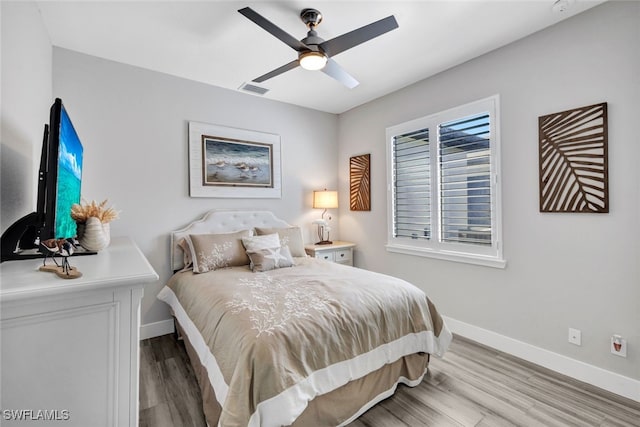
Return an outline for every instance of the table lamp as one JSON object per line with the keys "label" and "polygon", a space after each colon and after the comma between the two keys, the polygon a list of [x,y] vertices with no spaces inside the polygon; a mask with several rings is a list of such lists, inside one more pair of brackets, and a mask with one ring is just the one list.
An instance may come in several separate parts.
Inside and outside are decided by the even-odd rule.
{"label": "table lamp", "polygon": [[[325,189],[321,191],[314,191],[313,202],[313,208],[320,209],[324,209],[320,219],[314,221],[313,224],[317,224],[317,232],[319,241],[314,244],[329,244],[333,243],[328,238],[328,233],[330,229],[326,220],[323,219],[328,209],[333,209],[338,208],[338,192]],[[325,239],[325,232],[327,232],[327,239]]]}

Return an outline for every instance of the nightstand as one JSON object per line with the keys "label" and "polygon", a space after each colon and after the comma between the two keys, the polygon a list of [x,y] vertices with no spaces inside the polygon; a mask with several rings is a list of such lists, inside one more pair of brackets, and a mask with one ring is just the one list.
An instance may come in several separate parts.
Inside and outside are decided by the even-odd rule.
{"label": "nightstand", "polygon": [[356,244],[350,242],[340,241],[335,241],[331,244],[321,245],[309,244],[311,245],[305,245],[305,251],[309,256],[334,262],[346,265],[353,266],[353,250]]}

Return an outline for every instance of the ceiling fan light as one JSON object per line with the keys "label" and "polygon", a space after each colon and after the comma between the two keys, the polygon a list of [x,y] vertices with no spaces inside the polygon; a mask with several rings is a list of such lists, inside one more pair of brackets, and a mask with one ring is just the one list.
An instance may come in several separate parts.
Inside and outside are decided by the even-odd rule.
{"label": "ceiling fan light", "polygon": [[313,71],[322,69],[326,65],[327,61],[327,57],[321,52],[310,51],[300,54],[299,59],[299,63],[302,68]]}

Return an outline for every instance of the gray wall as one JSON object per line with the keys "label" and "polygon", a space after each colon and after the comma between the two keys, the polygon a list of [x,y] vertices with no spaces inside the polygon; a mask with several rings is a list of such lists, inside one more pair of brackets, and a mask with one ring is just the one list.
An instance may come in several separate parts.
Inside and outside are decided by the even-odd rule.
{"label": "gray wall", "polygon": [[[640,115],[640,2],[608,2],[574,18],[392,94],[340,115],[339,146],[340,214],[341,238],[359,243],[355,257],[360,267],[403,277],[425,289],[444,314],[454,319],[639,380],[640,374],[640,234],[638,226],[640,215],[640,147],[637,128]],[[508,265],[504,270],[386,252],[387,207],[385,148],[385,127],[397,124],[495,94],[501,95],[501,122],[504,252]],[[538,137],[537,120],[539,116],[604,101],[608,102],[610,214],[541,214],[538,209]],[[372,168],[372,212],[349,212],[348,208],[348,157],[371,152]],[[610,355],[609,342],[612,333],[622,334],[628,341],[629,353],[626,359]],[[582,347],[567,344],[568,327],[582,330]]]}
{"label": "gray wall", "polygon": [[[54,47],[53,64],[53,95],[63,99],[84,146],[83,198],[100,201],[107,198],[121,211],[121,218],[111,224],[111,235],[129,235],[136,241],[160,276],[160,282],[145,288],[142,311],[142,324],[168,319],[167,307],[155,299],[157,293],[169,277],[169,232],[182,227],[211,209],[245,208],[270,210],[287,221],[304,227],[309,241],[312,220],[319,214],[312,209],[312,190],[337,186],[337,116],[264,99],[118,63]],[[282,199],[242,199],[190,198],[188,194],[188,121],[196,121],[277,134],[281,136]]]}
{"label": "gray wall", "polygon": [[35,3],[0,2],[1,24],[1,86],[0,129],[0,179],[2,196],[0,206],[0,227],[3,231],[19,218],[35,210],[35,202],[37,190],[36,182],[44,124],[48,119],[52,90],[52,47]]}

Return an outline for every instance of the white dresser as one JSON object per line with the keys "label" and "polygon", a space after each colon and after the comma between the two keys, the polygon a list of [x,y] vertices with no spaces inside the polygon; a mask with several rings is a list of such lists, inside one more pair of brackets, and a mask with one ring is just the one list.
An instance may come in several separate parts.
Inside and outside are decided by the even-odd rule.
{"label": "white dresser", "polygon": [[313,244],[305,246],[305,251],[309,256],[342,264],[353,266],[353,250],[356,245],[354,243],[342,241],[334,241],[333,243],[320,245]]}
{"label": "white dresser", "polygon": [[[4,426],[27,425],[101,426],[136,427],[138,422],[139,347],[140,305],[144,284],[158,280],[158,276],[131,238],[113,238],[109,247],[94,255],[69,257],[70,264],[84,274],[81,278],[66,280],[52,273],[37,271],[43,260],[6,261],[0,265],[1,403],[0,423]],[[20,416],[24,421],[15,421]]]}

